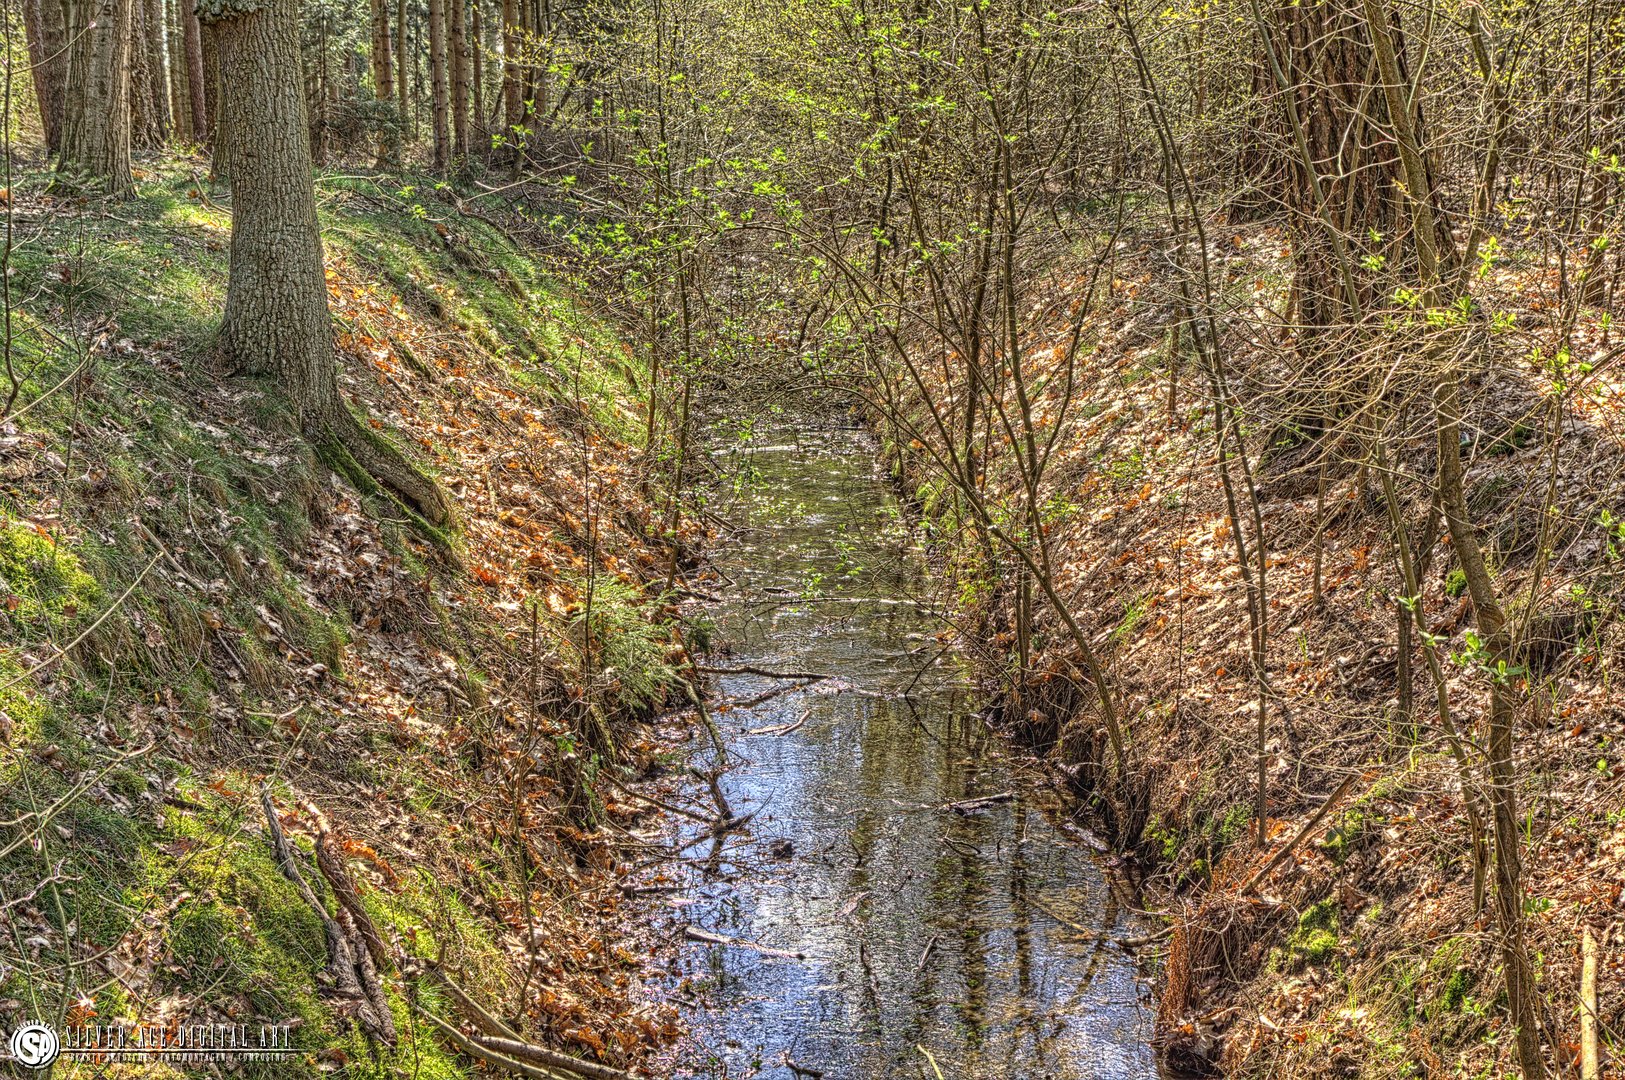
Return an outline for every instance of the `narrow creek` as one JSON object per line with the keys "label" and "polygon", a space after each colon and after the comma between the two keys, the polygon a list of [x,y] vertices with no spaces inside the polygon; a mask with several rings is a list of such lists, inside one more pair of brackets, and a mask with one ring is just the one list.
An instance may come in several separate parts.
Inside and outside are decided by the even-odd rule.
{"label": "narrow creek", "polygon": [[721,675],[715,700],[732,767],[721,783],[735,814],[755,813],[747,828],[713,841],[695,824],[679,840],[694,842],[672,903],[680,923],[728,943],[687,942],[672,989],[694,1036],[676,1076],[875,1078],[1142,1078],[1155,1076],[1148,986],[1132,957],[1110,939],[1139,933],[1087,848],[1057,828],[1053,798],[1029,783],[975,711],[965,671],[939,639],[944,624],[921,599],[934,590],[866,433],[805,418],[718,451],[730,475],[744,475],[728,515],[743,526],[716,556],[724,600],[710,609],[715,643],[731,650],[718,667],[827,672],[835,677],[784,691],[787,681],[753,674]]}

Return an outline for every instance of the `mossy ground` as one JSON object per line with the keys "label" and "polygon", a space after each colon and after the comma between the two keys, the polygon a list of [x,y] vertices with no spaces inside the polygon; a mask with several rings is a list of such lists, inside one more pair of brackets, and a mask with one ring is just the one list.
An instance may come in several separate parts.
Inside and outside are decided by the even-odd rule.
{"label": "mossy ground", "polygon": [[[573,662],[616,674],[600,696],[611,719],[661,701],[674,675],[646,606],[641,508],[613,485],[594,493],[609,509],[592,533],[602,569],[582,557],[572,453],[591,445],[604,467],[630,479],[642,369],[637,354],[509,237],[495,212],[462,214],[459,193],[424,178],[325,176],[318,184],[343,385],[374,431],[411,452],[460,504],[457,529],[433,544],[391,504],[352,489],[296,435],[275,385],[227,371],[213,344],[229,270],[229,191],[197,182],[197,161],[146,162],[135,201],[111,206],[45,198],[43,176],[20,176],[13,188],[20,239],[12,259],[14,408],[0,440],[0,836],[0,1025],[24,1015],[48,1019],[294,1022],[306,1057],[262,1069],[263,1075],[465,1075],[409,1008],[406,980],[388,980],[402,1044],[381,1052],[336,1013],[318,978],[326,960],[322,925],[272,863],[256,794],[269,781],[312,880],[305,801],[319,803],[345,837],[372,914],[401,955],[453,959],[469,985],[492,999],[513,993],[520,890],[548,903],[554,932],[605,933],[589,867],[607,861],[547,797],[564,786],[562,766],[540,759],[569,725],[548,717],[521,815],[525,839],[484,828],[463,808],[499,789],[488,754],[514,731],[513,705],[490,704],[525,662],[514,657],[534,605],[543,630],[567,642],[575,592],[596,573],[601,606],[578,653],[546,659],[549,687],[567,679]],[[544,965],[531,987],[572,1003],[534,1014],[532,1031],[580,1052],[613,1033],[607,1056],[619,1060],[668,1025],[646,1009],[612,1032],[633,980],[563,959]],[[575,837],[573,856],[549,838],[555,826]]]}

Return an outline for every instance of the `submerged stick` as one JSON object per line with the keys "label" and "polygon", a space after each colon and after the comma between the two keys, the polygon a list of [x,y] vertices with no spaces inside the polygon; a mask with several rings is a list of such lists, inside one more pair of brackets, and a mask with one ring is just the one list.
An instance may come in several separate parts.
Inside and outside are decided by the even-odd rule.
{"label": "submerged stick", "polygon": [[763,955],[783,958],[803,960],[808,958],[806,954],[778,949],[746,940],[713,933],[694,926],[684,926],[684,936],[689,940],[704,943],[738,947],[757,952]]}

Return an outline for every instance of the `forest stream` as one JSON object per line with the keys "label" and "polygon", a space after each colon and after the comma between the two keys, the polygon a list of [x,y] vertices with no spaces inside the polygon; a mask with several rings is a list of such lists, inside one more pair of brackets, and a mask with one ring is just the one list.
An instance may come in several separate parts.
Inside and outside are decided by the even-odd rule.
{"label": "forest stream", "polygon": [[[693,1038],[678,1076],[851,1078],[1141,1078],[1154,1075],[1150,990],[1132,955],[1113,941],[1145,932],[1120,905],[1088,846],[1058,827],[1056,798],[1025,777],[976,711],[967,672],[944,641],[927,569],[865,433],[803,421],[718,450],[738,484],[730,516],[742,527],[715,554],[724,599],[710,610],[720,657],[714,702],[732,766],[720,782],[735,815],[755,814],[746,828],[709,840],[702,824],[685,825],[690,859],[671,901],[685,938],[676,990]],[[798,682],[738,671],[744,669],[828,674],[830,678]]]}

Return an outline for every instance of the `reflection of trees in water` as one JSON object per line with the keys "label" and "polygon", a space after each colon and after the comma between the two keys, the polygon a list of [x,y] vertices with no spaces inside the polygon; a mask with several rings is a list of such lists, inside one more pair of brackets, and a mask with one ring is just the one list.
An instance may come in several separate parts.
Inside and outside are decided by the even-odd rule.
{"label": "reflection of trees in water", "polygon": [[[831,671],[854,688],[826,696],[788,693],[752,713],[748,726],[765,726],[813,707],[804,726],[765,743],[790,771],[752,775],[748,761],[732,781],[754,803],[793,815],[801,828],[794,877],[755,890],[748,876],[736,896],[738,922],[761,940],[820,935],[814,952],[833,961],[804,971],[776,963],[744,968],[731,988],[732,1016],[720,1019],[725,1039],[771,1058],[790,1041],[795,1059],[834,1076],[933,1076],[917,1046],[932,1052],[944,1075],[974,1080],[1049,1071],[1070,1076],[1083,1014],[1097,1007],[1080,996],[1098,971],[1111,986],[1119,965],[1103,951],[1084,958],[1043,910],[1053,891],[1074,883],[1086,856],[1071,854],[1049,829],[1040,808],[1020,803],[962,816],[939,807],[1006,789],[1013,783],[996,734],[975,714],[972,690],[932,634],[941,627],[928,612],[897,597],[940,588],[883,511],[890,505],[886,489],[871,473],[827,448],[755,455],[755,491],[735,493],[735,501],[753,504],[752,522],[727,552],[730,600],[721,630],[740,660],[780,668]],[[801,587],[810,571],[823,575],[818,597],[808,602]]]}

